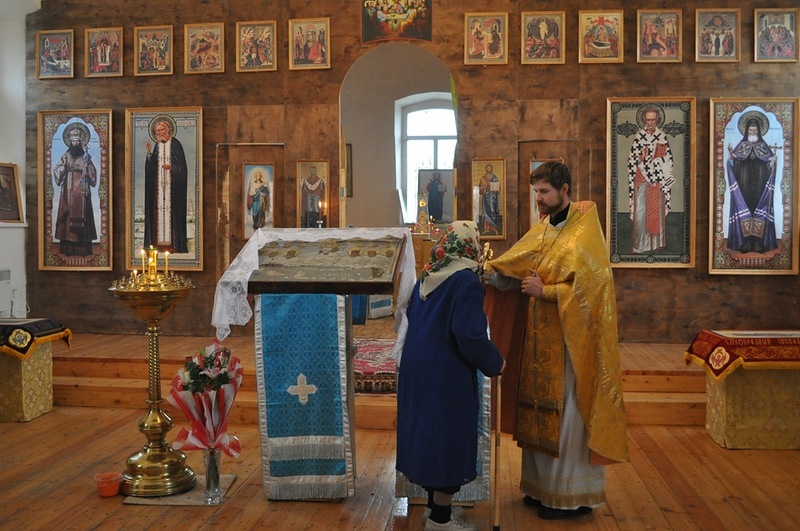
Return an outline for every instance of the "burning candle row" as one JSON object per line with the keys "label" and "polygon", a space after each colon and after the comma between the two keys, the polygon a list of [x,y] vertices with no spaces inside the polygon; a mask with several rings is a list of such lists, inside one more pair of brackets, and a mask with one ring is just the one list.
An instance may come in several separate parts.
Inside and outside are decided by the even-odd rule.
{"label": "burning candle row", "polygon": [[[158,258],[159,252],[155,247],[151,246],[147,249],[142,248],[140,251],[141,255],[142,270],[143,274],[151,275],[153,276],[157,275]],[[164,274],[168,276],[169,251],[164,251]]]}

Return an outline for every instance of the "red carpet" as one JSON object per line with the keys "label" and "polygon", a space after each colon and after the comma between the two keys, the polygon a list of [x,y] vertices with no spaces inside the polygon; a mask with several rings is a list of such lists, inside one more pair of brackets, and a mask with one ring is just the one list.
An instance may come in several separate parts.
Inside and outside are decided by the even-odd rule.
{"label": "red carpet", "polygon": [[355,342],[357,350],[354,360],[355,384],[355,393],[378,394],[396,393],[396,386],[395,363],[392,353],[392,348],[395,340],[387,339],[364,339],[356,338]]}

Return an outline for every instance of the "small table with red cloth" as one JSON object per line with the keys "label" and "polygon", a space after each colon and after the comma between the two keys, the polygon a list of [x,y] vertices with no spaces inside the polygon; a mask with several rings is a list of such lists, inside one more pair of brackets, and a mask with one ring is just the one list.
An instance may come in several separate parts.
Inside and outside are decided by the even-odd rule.
{"label": "small table with red cloth", "polygon": [[72,334],[69,329],[54,319],[34,318],[0,318],[0,422],[29,421],[51,410],[53,402],[51,342],[61,338],[69,346]]}
{"label": "small table with red cloth", "polygon": [[774,449],[800,449],[800,370],[800,331],[782,330],[771,331],[767,330],[742,331],[722,330],[703,330],[695,338],[683,357],[686,363],[694,362],[704,367],[707,373],[707,398],[706,429],[713,440],[721,446],[728,448]]}

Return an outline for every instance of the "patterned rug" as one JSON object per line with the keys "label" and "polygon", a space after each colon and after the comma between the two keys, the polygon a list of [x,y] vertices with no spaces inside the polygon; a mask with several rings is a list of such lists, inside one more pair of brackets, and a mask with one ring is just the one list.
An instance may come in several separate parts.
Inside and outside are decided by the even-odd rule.
{"label": "patterned rug", "polygon": [[371,339],[355,338],[357,350],[354,360],[355,384],[355,392],[366,394],[387,394],[396,393],[396,384],[395,363],[392,353],[392,348],[394,344],[394,339]]}

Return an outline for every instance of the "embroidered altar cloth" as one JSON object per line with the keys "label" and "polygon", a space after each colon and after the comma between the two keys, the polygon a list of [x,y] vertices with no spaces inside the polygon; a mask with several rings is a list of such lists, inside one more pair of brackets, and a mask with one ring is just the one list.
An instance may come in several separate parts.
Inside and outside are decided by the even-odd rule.
{"label": "embroidered altar cloth", "polygon": [[722,380],[739,367],[747,369],[800,369],[800,331],[759,331],[703,330],[694,339],[684,356],[686,364],[694,362],[704,367],[709,375],[716,380]]}
{"label": "embroidered altar cloth", "polygon": [[51,344],[60,338],[69,346],[71,338],[71,331],[56,320],[44,318],[0,318],[0,422],[22,422],[29,421],[51,411],[53,403]]}
{"label": "embroidered altar cloth", "polygon": [[706,398],[706,431],[716,443],[725,448],[754,449],[800,449],[800,410],[797,406],[797,390],[800,384],[800,331],[727,331],[702,331],[691,344],[684,357],[686,363],[695,362],[706,368],[707,375]]}
{"label": "embroidered altar cloth", "polygon": [[256,366],[261,434],[262,478],[266,498],[275,500],[343,498],[354,495],[354,446],[349,397],[345,302],[344,296],[329,294],[261,294],[256,296]]}
{"label": "embroidered altar cloth", "polygon": [[69,346],[73,333],[57,320],[44,318],[2,318],[0,322],[0,353],[11,355],[23,360],[28,359],[35,350],[37,345],[61,339]]}

